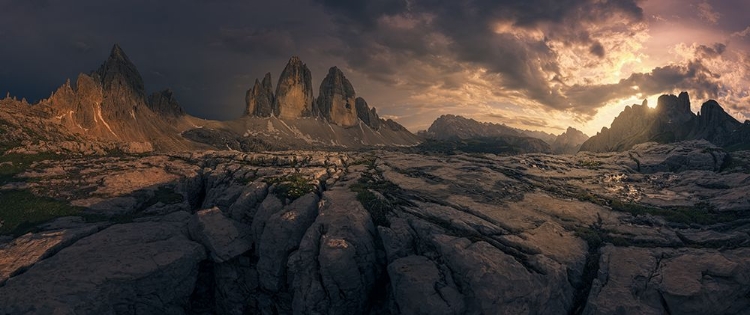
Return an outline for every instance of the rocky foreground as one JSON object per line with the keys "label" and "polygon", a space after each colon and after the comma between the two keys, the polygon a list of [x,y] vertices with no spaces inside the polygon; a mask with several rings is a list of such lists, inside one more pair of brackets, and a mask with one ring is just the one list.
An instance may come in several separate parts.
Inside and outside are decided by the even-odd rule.
{"label": "rocky foreground", "polygon": [[66,215],[34,227],[19,225],[14,236],[0,237],[0,314],[209,314],[362,314],[750,314],[750,152],[740,151],[729,154],[703,141],[670,145],[644,144],[622,153],[554,156],[539,154],[513,156],[479,155],[430,156],[383,151],[356,153],[297,152],[253,154],[230,152],[54,159],[37,162],[5,183],[0,196],[31,194],[68,206]]}

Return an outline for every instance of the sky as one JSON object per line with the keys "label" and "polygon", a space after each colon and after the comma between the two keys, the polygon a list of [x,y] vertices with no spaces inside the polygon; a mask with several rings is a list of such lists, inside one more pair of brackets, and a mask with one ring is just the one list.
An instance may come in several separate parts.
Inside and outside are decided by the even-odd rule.
{"label": "sky", "polygon": [[750,0],[465,0],[277,0],[273,1],[205,0],[0,0],[0,92],[34,101],[47,97],[70,77],[74,83],[78,73],[94,71],[105,60],[113,44],[118,43],[142,73],[148,92],[171,88],[186,111],[197,117],[225,120],[237,118],[244,112],[244,94],[259,77],[270,71],[274,85],[290,56],[299,56],[313,72],[313,85],[318,87],[330,66],[339,66],[361,96],[384,117],[394,119],[413,131],[424,130],[442,114],[453,114],[524,129],[539,130],[558,134],[571,126],[592,135],[611,122],[624,106],[648,101],[653,108],[659,95],[689,91],[694,112],[708,99],[715,99],[740,122],[750,117]]}

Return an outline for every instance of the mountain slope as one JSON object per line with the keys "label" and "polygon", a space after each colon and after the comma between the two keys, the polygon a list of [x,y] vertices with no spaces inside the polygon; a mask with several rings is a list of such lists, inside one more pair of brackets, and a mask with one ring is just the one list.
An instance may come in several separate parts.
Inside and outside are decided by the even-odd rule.
{"label": "mountain slope", "polygon": [[[586,135],[570,126],[563,134],[556,136],[545,132],[517,129],[501,124],[482,122],[456,115],[444,115],[435,120],[423,136],[432,142],[425,144],[443,151],[447,148],[468,152],[468,151],[455,148],[466,148],[473,152],[478,150],[482,147],[488,147],[487,152],[493,152],[505,151],[511,153],[525,153],[540,152],[560,154],[573,154],[577,152],[581,144],[588,139]],[[436,142],[436,141],[445,141],[444,145]],[[464,140],[473,140],[468,142]]]}
{"label": "mountain slope", "polygon": [[551,145],[553,153],[560,154],[574,154],[579,151],[581,145],[590,138],[582,132],[572,127],[568,127],[568,129],[564,133],[557,136],[555,138]]}
{"label": "mountain slope", "polygon": [[[174,93],[169,89],[147,95],[144,82],[136,67],[119,45],[114,45],[108,58],[97,70],[87,74],[80,74],[73,85],[69,80],[54,92],[49,98],[32,105],[8,96],[0,102],[0,129],[5,130],[19,130],[0,139],[0,144],[3,148],[23,145],[41,150],[59,151],[57,143],[64,141],[77,145],[65,145],[73,148],[82,147],[127,148],[133,146],[164,151],[178,151],[209,148],[242,150],[310,148],[317,147],[357,148],[367,146],[414,145],[419,142],[415,136],[396,122],[383,120],[378,117],[374,108],[370,109],[364,100],[355,99],[354,89],[338,68],[333,67],[321,86],[321,95],[316,102],[313,96],[310,71],[298,57],[292,57],[279,78],[276,93],[272,92],[271,75],[267,73],[262,82],[256,80],[254,87],[247,92],[245,103],[245,116],[232,121],[211,121],[190,116],[180,106]],[[363,112],[359,114],[356,108],[361,108]]]}
{"label": "mountain slope", "polygon": [[460,116],[452,115],[443,115],[434,121],[425,134],[428,141],[421,146],[424,150],[448,153],[456,151],[467,152],[506,153],[516,154],[521,153],[551,153],[552,151],[549,145],[542,140],[526,136],[518,130],[504,125],[480,122]]}

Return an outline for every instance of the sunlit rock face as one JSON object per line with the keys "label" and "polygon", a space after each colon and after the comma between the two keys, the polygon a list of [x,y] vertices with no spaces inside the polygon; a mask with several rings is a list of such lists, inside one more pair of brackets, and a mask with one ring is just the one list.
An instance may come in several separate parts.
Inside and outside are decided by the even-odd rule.
{"label": "sunlit rock face", "polygon": [[271,74],[267,72],[262,82],[256,79],[254,86],[246,92],[246,109],[245,114],[246,116],[269,117],[273,114],[273,109],[274,97],[271,80]]}
{"label": "sunlit rock face", "polygon": [[348,127],[358,124],[358,118],[355,98],[356,94],[353,87],[349,81],[337,67],[332,67],[321,84],[317,101],[321,115],[330,122],[340,126]]}
{"label": "sunlit rock face", "polygon": [[273,111],[276,116],[283,119],[289,119],[312,116],[314,112],[313,107],[314,97],[313,99],[312,76],[310,71],[307,67],[298,57],[294,56],[290,60],[281,74],[277,87],[273,104]]}

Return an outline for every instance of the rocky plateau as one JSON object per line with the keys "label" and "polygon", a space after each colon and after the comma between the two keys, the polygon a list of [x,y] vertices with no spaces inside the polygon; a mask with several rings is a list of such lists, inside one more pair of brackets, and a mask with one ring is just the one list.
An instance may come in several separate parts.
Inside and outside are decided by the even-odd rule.
{"label": "rocky plateau", "polygon": [[750,314],[750,164],[750,151],[727,152],[704,140],[670,144],[644,143],[622,152],[567,155],[527,154],[508,156],[489,154],[424,155],[388,150],[357,152],[292,151],[257,153],[206,151],[89,157],[41,158],[25,166],[22,172],[3,178],[0,199],[23,197],[68,211],[22,223],[4,214],[0,247],[0,314],[693,314]]}

